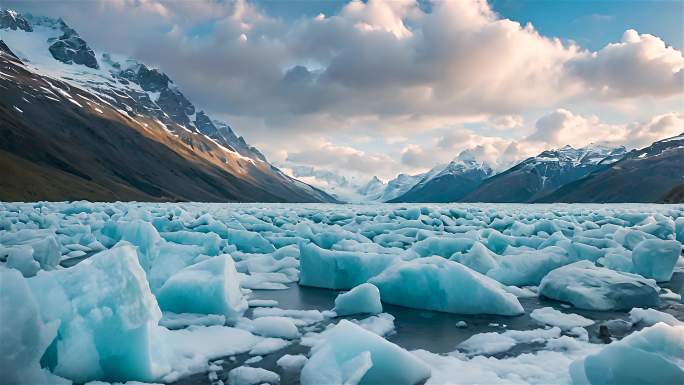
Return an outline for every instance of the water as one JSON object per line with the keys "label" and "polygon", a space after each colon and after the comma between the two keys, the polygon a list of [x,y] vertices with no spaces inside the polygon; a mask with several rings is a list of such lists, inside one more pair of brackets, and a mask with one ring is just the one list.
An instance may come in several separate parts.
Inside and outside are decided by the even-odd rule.
{"label": "water", "polygon": [[[526,313],[520,316],[462,315],[421,310],[383,304],[383,310],[395,317],[395,333],[387,337],[388,340],[410,350],[423,349],[438,353],[453,352],[458,344],[475,334],[486,332],[502,332],[509,329],[520,330],[536,329],[542,327],[528,315],[535,309],[549,306],[568,313],[575,313],[597,321],[594,325],[587,327],[592,342],[602,342],[598,337],[599,324],[603,321],[618,319],[628,319],[628,312],[620,311],[598,312],[565,307],[559,302],[541,298],[520,298]],[[272,299],[278,301],[278,308],[303,310],[312,309],[323,311],[334,308],[334,300],[341,291],[300,286],[293,284],[286,290],[254,290],[250,299]],[[308,354],[309,347],[294,344],[284,349],[264,357],[263,360],[249,366],[265,368],[281,375],[281,385],[299,384],[298,373],[285,373],[275,362],[285,354]],[[244,361],[251,357],[248,353],[235,356],[234,362],[226,358],[222,366],[223,370],[217,374],[226,385],[228,372],[233,368],[241,366]],[[532,352],[542,349],[542,344],[519,344],[507,352],[493,355],[498,358]],[[684,305],[670,301],[663,301],[662,311],[672,314],[679,319],[684,320]],[[178,380],[175,385],[191,385],[206,384],[208,381],[206,372]],[[677,272],[670,282],[660,286],[680,293],[684,285],[684,272]],[[319,326],[320,331],[330,322],[337,322],[337,319],[323,321]],[[469,327],[461,328],[455,327],[458,321],[465,321]],[[363,316],[351,316],[343,318],[363,318]],[[615,337],[622,338],[625,334],[616,334]],[[639,330],[638,326],[629,331]]]}

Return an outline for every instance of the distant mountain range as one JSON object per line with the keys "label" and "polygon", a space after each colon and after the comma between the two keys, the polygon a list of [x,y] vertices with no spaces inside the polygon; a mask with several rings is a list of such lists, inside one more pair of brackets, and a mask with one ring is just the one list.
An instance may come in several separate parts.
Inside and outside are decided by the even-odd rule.
{"label": "distant mountain range", "polygon": [[562,186],[585,176],[606,164],[614,162],[621,158],[626,152],[624,147],[613,148],[597,145],[591,145],[577,149],[570,146],[565,146],[559,149],[547,150],[534,157],[529,158],[506,170],[485,180],[464,197],[462,201],[475,202],[533,202]]}
{"label": "distant mountain range", "polygon": [[62,20],[42,17],[23,16],[11,10],[0,10],[0,67],[0,200],[134,200],[157,201],[180,200],[205,201],[326,202],[336,202],[334,198],[321,190],[290,177],[269,163],[265,156],[235,133],[227,123],[215,120],[194,106],[166,74],[130,58],[94,52],[80,35]]}
{"label": "distant mountain range", "polygon": [[493,169],[486,164],[470,159],[466,160],[455,160],[449,163],[446,167],[433,169],[415,185],[405,193],[388,201],[391,202],[455,202],[461,200],[474,189],[481,185],[482,181],[489,177],[493,174]]}
{"label": "distant mountain range", "polygon": [[595,170],[583,177],[562,186],[536,201],[541,202],[657,202],[680,203],[684,202],[684,133],[677,136],[658,141],[645,148],[631,151],[617,161],[601,162]]}
{"label": "distant mountain range", "polygon": [[[388,202],[392,203],[411,202],[490,202],[497,203],[588,202],[656,202],[677,203],[684,202],[684,134],[676,137],[661,140],[645,148],[628,152],[624,147],[610,147],[593,144],[580,148],[568,146],[544,151],[536,156],[528,158],[499,173],[494,172],[489,165],[470,159],[457,159],[446,165],[438,165],[426,173],[413,176],[402,174],[385,184],[375,176],[368,182],[354,185],[339,175],[327,172],[328,180],[342,180],[355,198],[342,194],[334,195],[342,201]],[[309,175],[324,173],[310,169]]]}

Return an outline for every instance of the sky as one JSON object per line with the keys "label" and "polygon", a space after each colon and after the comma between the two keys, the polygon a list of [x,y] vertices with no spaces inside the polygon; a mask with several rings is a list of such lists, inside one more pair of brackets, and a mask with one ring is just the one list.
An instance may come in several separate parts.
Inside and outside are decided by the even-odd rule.
{"label": "sky", "polygon": [[154,0],[28,1],[0,0],[0,4],[31,13],[63,18],[97,51],[129,55],[166,72],[196,106],[227,122],[280,168],[324,186],[323,175],[330,173],[361,181],[376,175],[386,181],[401,173],[416,174],[458,158],[474,158],[501,170],[544,149],[598,143],[635,148],[684,131],[684,59],[682,55],[684,8],[683,1],[578,1],[453,0],[336,1],[214,0],[162,1]]}

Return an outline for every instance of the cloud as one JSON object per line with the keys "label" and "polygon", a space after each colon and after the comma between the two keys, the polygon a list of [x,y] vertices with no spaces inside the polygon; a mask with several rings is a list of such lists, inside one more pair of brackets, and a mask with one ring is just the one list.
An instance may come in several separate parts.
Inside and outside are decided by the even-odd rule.
{"label": "cloud", "polygon": [[676,95],[681,97],[684,85],[684,58],[681,52],[671,47],[666,46],[665,42],[656,36],[645,34],[639,34],[636,30],[631,29],[624,32],[621,42],[608,45],[597,52],[585,53],[565,64],[569,72],[576,77],[590,90],[607,97],[634,97],[646,95],[664,97]]}
{"label": "cloud", "polygon": [[378,175],[384,178],[389,178],[395,176],[392,175],[395,168],[394,161],[388,156],[384,154],[374,153],[368,153],[353,147],[336,145],[326,141],[312,141],[307,145],[305,150],[300,151],[288,152],[285,161],[285,165],[306,165],[318,168],[322,168],[344,170],[349,173],[368,175]]}
{"label": "cloud", "polygon": [[584,146],[590,143],[602,143],[612,145],[624,145],[631,148],[636,148],[648,145],[654,141],[679,134],[684,132],[683,114],[674,112],[655,116],[646,121],[626,124],[612,124],[601,121],[597,116],[584,116],[573,113],[565,109],[558,109],[539,118],[535,125],[535,131],[525,139],[530,142],[539,142],[547,146],[560,146],[568,144],[578,147]]}
{"label": "cloud", "polygon": [[[413,0],[349,2],[336,14],[285,20],[269,14],[250,1],[197,0],[193,1],[124,0],[97,0],[78,3],[78,11],[70,1],[33,2],[5,0],[5,4],[26,11],[64,18],[97,50],[129,55],[164,70],[198,107],[228,121],[242,135],[265,152],[270,159],[289,164],[322,166],[342,172],[373,174],[386,178],[401,171],[417,172],[451,160],[463,151],[500,167],[550,146],[581,145],[588,141],[602,141],[638,146],[670,134],[683,120],[680,113],[661,114],[674,104],[681,109],[683,54],[655,36],[627,30],[621,40],[594,52],[554,37],[544,36],[530,24],[524,25],[497,15],[485,0],[457,0],[426,3]],[[646,119],[643,112],[632,112],[640,117],[610,116],[613,121],[640,121],[620,124],[606,122],[604,117],[570,112],[583,103],[598,111],[629,103],[630,111],[648,110],[645,106],[659,106],[658,116]],[[368,143],[384,143],[371,151],[352,137],[364,137]],[[485,129],[464,127],[471,122]],[[525,123],[542,114],[535,124]]]}

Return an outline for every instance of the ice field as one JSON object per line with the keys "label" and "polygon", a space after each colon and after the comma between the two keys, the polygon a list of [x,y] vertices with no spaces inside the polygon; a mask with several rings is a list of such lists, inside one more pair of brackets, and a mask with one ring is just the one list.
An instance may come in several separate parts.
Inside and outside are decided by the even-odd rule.
{"label": "ice field", "polygon": [[626,384],[684,384],[684,257],[684,205],[560,205],[442,204],[315,205],[301,204],[101,203],[75,202],[71,203],[0,203],[0,383],[10,384],[115,383],[129,382],[238,385],[259,384]]}

